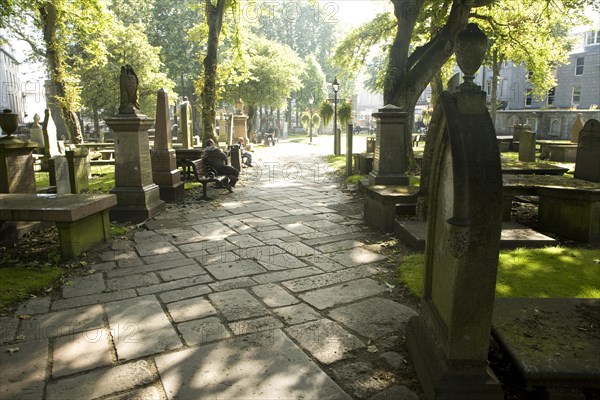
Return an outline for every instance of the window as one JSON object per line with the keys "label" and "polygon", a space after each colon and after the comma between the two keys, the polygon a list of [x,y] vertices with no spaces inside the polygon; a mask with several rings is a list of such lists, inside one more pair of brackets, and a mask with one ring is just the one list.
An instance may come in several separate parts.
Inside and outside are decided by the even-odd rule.
{"label": "window", "polygon": [[576,61],[575,75],[583,75],[584,67],[584,57],[578,57],[577,56]]}
{"label": "window", "polygon": [[573,105],[577,105],[580,103],[581,93],[581,86],[574,86],[572,90],[572,103]]}
{"label": "window", "polygon": [[548,91],[547,96],[547,105],[553,105],[554,101],[555,93],[555,88],[552,88]]}
{"label": "window", "polygon": [[600,44],[600,31],[593,31],[593,30],[585,33],[585,39],[584,44],[587,46],[596,44]]}
{"label": "window", "polygon": [[532,106],[533,100],[533,90],[531,89],[527,89],[526,92],[525,102],[525,106]]}

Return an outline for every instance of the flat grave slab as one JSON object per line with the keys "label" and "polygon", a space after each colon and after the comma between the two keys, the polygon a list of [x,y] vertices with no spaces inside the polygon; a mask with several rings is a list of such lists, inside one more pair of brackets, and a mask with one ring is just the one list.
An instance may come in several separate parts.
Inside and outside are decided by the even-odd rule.
{"label": "flat grave slab", "polygon": [[492,335],[512,360],[518,371],[529,386],[546,388],[550,391],[560,388],[600,388],[600,331],[598,327],[600,323],[600,299],[503,298],[496,300],[493,314]]}
{"label": "flat grave slab", "polygon": [[[554,239],[518,223],[514,222],[503,222],[501,236],[500,249],[512,249],[521,247],[534,248],[558,245],[558,242]],[[417,250],[423,250],[425,247],[427,224],[423,221],[406,220],[397,222],[395,228],[395,233],[412,247]]]}

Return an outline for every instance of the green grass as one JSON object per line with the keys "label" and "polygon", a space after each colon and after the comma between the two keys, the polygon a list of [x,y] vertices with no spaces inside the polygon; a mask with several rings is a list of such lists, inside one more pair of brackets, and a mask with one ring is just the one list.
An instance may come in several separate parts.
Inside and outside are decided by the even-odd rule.
{"label": "green grass", "polygon": [[63,274],[63,270],[59,267],[48,264],[41,265],[34,263],[30,263],[26,265],[20,264],[5,264],[0,270],[0,309],[11,306],[29,297],[30,294],[39,292],[51,286],[55,280]]}
{"label": "green grass", "polygon": [[[592,250],[558,247],[548,247],[541,249],[519,249],[500,252],[496,291],[496,297],[560,298],[564,297],[577,298],[600,298],[600,250]],[[422,295],[424,254],[414,254],[406,257],[398,267],[399,281],[407,285],[411,292],[418,297]]]}

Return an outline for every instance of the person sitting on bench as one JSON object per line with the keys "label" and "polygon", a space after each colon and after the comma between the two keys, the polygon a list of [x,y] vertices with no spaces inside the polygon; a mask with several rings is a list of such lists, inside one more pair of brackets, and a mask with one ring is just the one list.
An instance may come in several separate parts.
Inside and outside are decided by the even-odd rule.
{"label": "person sitting on bench", "polygon": [[239,137],[238,140],[238,144],[240,148],[241,155],[242,161],[246,166],[251,167],[252,167],[252,154],[246,150],[245,141],[244,137]]}
{"label": "person sitting on bench", "polygon": [[235,186],[238,180],[239,175],[239,171],[235,168],[227,164],[228,160],[227,155],[219,148],[215,146],[215,142],[211,139],[207,139],[205,146],[203,157],[209,166],[215,169],[219,175],[223,175],[228,178],[228,182],[225,182],[226,188],[231,191],[231,187]]}

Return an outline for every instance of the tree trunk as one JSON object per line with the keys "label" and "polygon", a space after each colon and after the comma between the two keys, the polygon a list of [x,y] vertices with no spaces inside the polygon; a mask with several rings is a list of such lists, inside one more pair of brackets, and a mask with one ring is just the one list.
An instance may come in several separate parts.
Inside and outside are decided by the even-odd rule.
{"label": "tree trunk", "polygon": [[248,104],[248,118],[247,133],[247,137],[251,138],[252,136],[251,137],[252,132],[256,130],[255,128],[256,122],[256,105],[254,104]]}
{"label": "tree trunk", "polygon": [[205,0],[206,8],[206,16],[209,29],[207,44],[207,52],[203,61],[204,73],[204,81],[201,98],[202,102],[202,119],[203,135],[202,139],[203,143],[209,139],[215,140],[216,136],[216,129],[215,125],[216,117],[217,89],[217,77],[218,51],[219,39],[223,23],[223,18],[226,5],[226,0],[217,0],[215,5],[213,0]]}
{"label": "tree trunk", "polygon": [[40,5],[39,9],[43,32],[43,37],[46,47],[46,52],[45,56],[49,70],[51,90],[53,101],[59,111],[58,113],[53,113],[54,118],[61,118],[64,123],[66,131],[65,133],[72,143],[82,143],[83,139],[82,133],[75,114],[71,109],[66,93],[67,93],[63,62],[61,54],[59,50],[60,45],[57,40],[58,14],[56,6],[52,1],[46,1]]}
{"label": "tree trunk", "polygon": [[[398,106],[408,113],[409,119],[404,133],[406,143],[412,143],[412,124],[415,107],[420,95],[452,54],[453,54],[457,35],[465,29],[474,1],[454,0],[446,23],[430,41],[422,46],[417,48],[409,55],[411,41],[415,24],[423,5],[424,0],[392,0],[394,7],[394,14],[398,22],[396,36],[390,50],[389,64],[386,73],[384,92],[384,104],[390,104]],[[405,156],[410,165],[414,165],[414,158],[412,147],[408,144]]]}
{"label": "tree trunk", "polygon": [[100,123],[98,111],[95,107],[92,111],[93,115],[93,119],[94,129],[98,136],[98,142],[100,143],[104,143],[104,132],[100,127]]}

